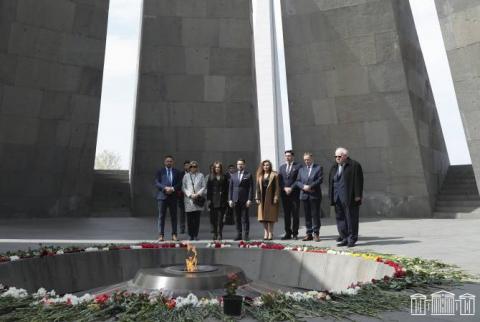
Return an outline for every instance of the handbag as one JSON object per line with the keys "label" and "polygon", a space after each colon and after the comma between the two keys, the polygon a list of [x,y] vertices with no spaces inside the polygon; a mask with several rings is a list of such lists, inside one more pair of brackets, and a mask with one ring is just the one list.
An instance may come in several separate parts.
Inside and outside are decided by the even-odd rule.
{"label": "handbag", "polygon": [[223,221],[224,225],[235,225],[235,218],[234,214],[233,209],[227,206],[224,216]]}
{"label": "handbag", "polygon": [[[193,201],[194,205],[198,206],[199,207],[204,207],[206,200],[206,198],[202,196],[197,196],[197,198],[194,198]],[[195,191],[193,178],[192,177],[190,173],[190,180],[191,178],[193,192],[196,193]]]}

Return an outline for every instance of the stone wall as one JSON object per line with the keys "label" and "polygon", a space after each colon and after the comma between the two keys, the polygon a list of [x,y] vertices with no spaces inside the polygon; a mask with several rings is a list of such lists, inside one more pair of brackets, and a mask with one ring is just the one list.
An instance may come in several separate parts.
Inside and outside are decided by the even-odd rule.
{"label": "stone wall", "polygon": [[0,218],[24,216],[46,216],[87,215],[92,183],[106,36],[108,0],[0,0]]}
{"label": "stone wall", "polygon": [[401,217],[431,216],[435,195],[449,163],[418,41],[408,3],[396,0],[344,0],[340,1],[282,0],[287,73],[293,146],[299,155],[304,151],[311,151],[327,173],[334,160],[334,151],[337,146],[344,146],[350,150],[352,158],[361,162],[365,176],[365,193],[361,216],[370,215]]}
{"label": "stone wall", "polygon": [[155,192],[153,184],[156,171],[163,165],[164,156],[171,153],[176,159],[178,168],[183,168],[183,160],[198,160],[202,173],[208,173],[208,165],[215,160],[220,160],[226,165],[241,157],[247,159],[247,166],[252,172],[256,168],[259,156],[257,119],[254,107],[252,71],[252,32],[250,22],[250,0],[216,0],[170,1],[144,0],[141,46],[140,71],[135,124],[135,133],[132,172],[134,215],[154,215],[157,211],[153,196]]}
{"label": "stone wall", "polygon": [[480,2],[475,0],[435,0],[446,50],[454,84],[458,105],[463,123],[477,185],[480,191],[480,108],[480,26]]}

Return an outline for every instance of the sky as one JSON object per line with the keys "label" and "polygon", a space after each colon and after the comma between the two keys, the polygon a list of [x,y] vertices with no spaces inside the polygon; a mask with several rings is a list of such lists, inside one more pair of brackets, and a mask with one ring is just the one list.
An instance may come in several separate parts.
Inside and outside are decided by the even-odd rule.
{"label": "sky", "polygon": [[[97,143],[97,154],[104,150],[113,151],[120,155],[122,169],[128,169],[130,165],[133,123],[137,78],[141,13],[142,0],[110,0],[105,60],[100,113],[100,119]],[[433,0],[410,0],[419,38],[431,84],[451,164],[470,164],[471,161],[459,112],[439,24]]]}

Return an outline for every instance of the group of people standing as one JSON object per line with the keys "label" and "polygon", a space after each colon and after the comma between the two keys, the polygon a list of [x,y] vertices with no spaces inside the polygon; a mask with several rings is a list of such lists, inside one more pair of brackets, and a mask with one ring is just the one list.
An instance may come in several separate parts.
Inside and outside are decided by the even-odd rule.
{"label": "group of people standing", "polygon": [[[302,241],[320,241],[321,213],[320,207],[322,198],[321,185],[323,181],[323,168],[314,162],[313,155],[307,151],[303,156],[304,165],[294,161],[294,152],[288,149],[285,153],[285,163],[281,165],[278,172],[274,171],[272,164],[269,160],[262,161],[254,175],[246,170],[245,160],[240,159],[225,172],[221,162],[215,161],[210,167],[210,172],[206,177],[198,171],[199,164],[195,161],[185,161],[183,171],[179,171],[174,168],[174,157],[166,156],[164,162],[165,167],[157,172],[155,183],[158,190],[157,198],[159,213],[158,228],[160,241],[164,241],[165,217],[168,209],[171,216],[172,240],[177,240],[177,203],[180,210],[180,234],[185,233],[185,221],[190,240],[197,240],[200,226],[200,216],[205,207],[209,208],[212,237],[214,241],[223,239],[223,225],[227,218],[234,218],[237,234],[234,240],[249,240],[250,223],[249,218],[249,210],[254,201],[257,205],[257,217],[264,227],[264,240],[272,240],[274,224],[278,221],[279,204],[282,203],[284,213],[285,233],[281,240],[298,239],[300,203],[304,206],[306,234]],[[363,191],[363,172],[359,163],[348,157],[348,151],[344,148],[338,148],[335,152],[335,163],[330,170],[329,179],[329,197],[330,205],[335,207],[337,226],[339,234],[338,245],[353,247],[358,239],[358,217]]]}

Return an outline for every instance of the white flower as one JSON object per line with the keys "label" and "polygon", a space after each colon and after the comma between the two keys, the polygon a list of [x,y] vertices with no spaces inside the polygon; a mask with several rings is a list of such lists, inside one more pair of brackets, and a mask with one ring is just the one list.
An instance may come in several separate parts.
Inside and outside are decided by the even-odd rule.
{"label": "white flower", "polygon": [[175,245],[176,248],[180,248],[181,245],[178,243],[176,244]]}
{"label": "white flower", "polygon": [[42,298],[46,296],[48,294],[45,288],[42,287],[37,290],[37,292],[32,294],[33,298],[38,299],[38,298]]}
{"label": "white flower", "polygon": [[100,250],[96,247],[88,247],[83,251],[88,252],[93,252],[98,251]]}
{"label": "white flower", "polygon": [[221,248],[227,248],[232,246],[233,245],[227,244],[221,244]]}
{"label": "white flower", "polygon": [[16,255],[12,255],[14,256],[10,256],[10,260],[12,261],[15,261],[20,259],[20,257]]}
{"label": "white flower", "polygon": [[59,255],[64,254],[64,252],[61,248],[60,250],[56,251],[56,254]]}
{"label": "white flower", "polygon": [[206,298],[203,298],[199,301],[198,306],[201,307],[208,306],[219,305],[219,303],[218,299],[214,298],[210,299]]}
{"label": "white flower", "polygon": [[327,254],[337,254],[338,252],[334,250],[330,249],[328,251],[327,249]]}
{"label": "white flower", "polygon": [[180,308],[184,306],[198,306],[198,299],[194,294],[190,293],[187,297],[177,297],[176,300],[176,304],[175,308]]}
{"label": "white flower", "polygon": [[62,297],[59,297],[52,299],[49,300],[49,303],[68,303],[68,302],[72,305],[78,305],[80,302],[78,297],[74,295],[70,294],[66,294]]}
{"label": "white flower", "polygon": [[4,289],[4,285],[0,283],[0,290],[3,290]]}
{"label": "white flower", "polygon": [[305,252],[308,251],[308,247],[306,246],[304,247],[303,248],[304,253]]}
{"label": "white flower", "polygon": [[161,296],[162,292],[158,290],[155,290],[150,293],[148,298],[150,303],[153,304],[158,302],[158,298]]}
{"label": "white flower", "polygon": [[357,294],[360,289],[360,288],[361,287],[357,286],[353,288],[348,288],[347,290],[343,291],[341,291],[341,294],[352,295],[357,295]]}
{"label": "white flower", "polygon": [[87,293],[85,294],[79,298],[78,297],[78,302],[80,303],[84,303],[93,301],[94,300],[94,296],[90,295],[92,294]]}
{"label": "white flower", "polygon": [[130,245],[130,249],[142,249],[142,246],[140,245]]}
{"label": "white flower", "polygon": [[253,299],[253,303],[251,303],[255,306],[259,307],[263,305],[264,304],[262,299],[260,298],[262,297],[256,297]]}
{"label": "white flower", "polygon": [[1,297],[5,297],[22,298],[26,298],[28,295],[27,291],[24,289],[18,289],[14,287],[10,287],[7,291],[2,294],[1,293]]}

